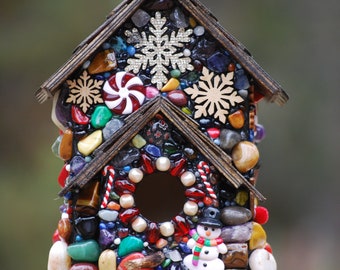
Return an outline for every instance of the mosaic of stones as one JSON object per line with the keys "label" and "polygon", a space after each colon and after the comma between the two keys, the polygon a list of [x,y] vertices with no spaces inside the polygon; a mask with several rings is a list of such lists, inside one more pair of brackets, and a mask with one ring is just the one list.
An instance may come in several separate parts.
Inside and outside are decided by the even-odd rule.
{"label": "mosaic of stones", "polygon": [[[264,207],[256,206],[247,189],[242,187],[237,189],[228,182],[201,153],[198,146],[190,144],[170,120],[160,112],[128,142],[108,164],[103,164],[103,172],[92,179],[81,189],[68,192],[61,207],[61,217],[53,239],[54,243],[49,254],[48,269],[94,270],[135,269],[214,269],[260,269],[257,264],[266,263],[269,269],[277,269],[262,225],[268,221],[268,212]],[[64,84],[54,99],[52,119],[62,132],[52,147],[55,154],[65,162],[58,178],[59,185],[64,188],[95,158],[94,151],[125,125],[126,118],[158,95],[162,95],[195,121],[199,129],[232,158],[233,164],[248,181],[255,181],[255,172],[259,157],[256,145],[264,136],[264,128],[256,122],[256,102],[260,97],[255,91],[251,80],[242,68],[214,38],[212,34],[202,26],[184,9],[175,1],[159,1],[148,1],[139,9],[88,59],[84,59],[84,63]],[[162,172],[177,178],[183,186],[185,202],[182,209],[174,216],[163,222],[156,222],[143,215],[135,200],[135,195],[145,176]],[[150,196],[157,191],[150,189]]]}

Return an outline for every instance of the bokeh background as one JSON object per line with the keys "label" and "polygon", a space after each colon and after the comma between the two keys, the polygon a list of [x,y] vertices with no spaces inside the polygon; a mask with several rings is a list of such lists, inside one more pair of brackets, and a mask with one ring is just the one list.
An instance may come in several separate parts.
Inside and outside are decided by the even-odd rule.
{"label": "bokeh background", "polygon": [[[260,122],[266,127],[268,137],[259,145],[262,165],[258,187],[268,199],[264,204],[270,211],[271,217],[265,228],[280,269],[300,270],[339,269],[340,214],[339,185],[340,121],[339,57],[340,39],[340,2],[336,0],[312,1],[277,0],[235,1],[204,0],[205,4],[212,10],[223,26],[244,44],[263,68],[284,87],[290,96],[290,101],[283,107],[261,102],[259,109]],[[0,225],[0,268],[7,270],[32,270],[45,269],[52,236],[59,218],[58,208],[63,201],[56,196],[59,190],[56,178],[63,163],[51,153],[50,147],[58,135],[58,131],[50,119],[51,101],[39,105],[33,95],[41,84],[67,60],[76,46],[103,22],[106,16],[119,1],[67,0],[52,1],[24,0],[18,1],[2,0],[0,6],[0,203],[1,210]]]}

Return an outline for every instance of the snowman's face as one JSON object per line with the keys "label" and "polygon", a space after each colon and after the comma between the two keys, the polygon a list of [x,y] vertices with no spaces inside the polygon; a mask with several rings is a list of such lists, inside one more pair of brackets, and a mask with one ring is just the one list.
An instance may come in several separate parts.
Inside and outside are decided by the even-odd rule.
{"label": "snowman's face", "polygon": [[219,237],[221,233],[221,229],[220,228],[216,228],[202,225],[198,225],[197,228],[197,232],[200,236],[205,238],[208,239],[214,239]]}

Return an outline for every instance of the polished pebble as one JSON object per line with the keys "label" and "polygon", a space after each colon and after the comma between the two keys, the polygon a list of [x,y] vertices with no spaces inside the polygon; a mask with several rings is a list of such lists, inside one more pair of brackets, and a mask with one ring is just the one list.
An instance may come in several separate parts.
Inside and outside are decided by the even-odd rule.
{"label": "polished pebble", "polygon": [[87,156],[91,154],[102,142],[102,132],[101,130],[97,130],[92,133],[91,134],[80,141],[78,143],[78,151],[85,156]]}
{"label": "polished pebble", "polygon": [[220,133],[220,147],[224,150],[229,153],[235,145],[241,141],[241,135],[237,132],[232,130],[226,129],[222,129]]}
{"label": "polished pebble", "polygon": [[113,115],[111,111],[107,106],[101,105],[96,107],[91,117],[90,124],[95,128],[102,128],[109,122]]}
{"label": "polished pebble", "polygon": [[122,120],[116,119],[115,118],[106,123],[105,127],[103,129],[103,136],[104,140],[106,140],[108,139],[114,134],[121,128],[123,127],[124,123]]}
{"label": "polished pebble", "polygon": [[226,225],[237,225],[242,224],[247,222],[252,218],[252,214],[250,210],[244,207],[238,206],[228,206],[230,207],[226,207],[221,210],[221,221]]}
{"label": "polished pebble", "polygon": [[260,248],[261,249],[257,249],[252,252],[249,258],[249,266],[251,270],[276,270],[277,268],[277,264],[274,257],[271,253],[264,249]]}
{"label": "polished pebble", "polygon": [[249,249],[252,250],[260,248],[264,248],[266,244],[267,240],[266,232],[265,231],[261,225],[255,222],[253,222],[253,229],[251,237],[249,241]]}
{"label": "polished pebble", "polygon": [[52,246],[49,252],[47,269],[50,270],[69,270],[71,266],[71,257],[68,255],[67,250],[67,243],[63,241],[56,241]]}
{"label": "polished pebble", "polygon": [[108,221],[114,221],[116,220],[118,216],[118,212],[116,211],[103,209],[98,212],[98,216],[103,220]]}
{"label": "polished pebble", "polygon": [[122,257],[137,251],[142,251],[144,247],[143,242],[140,238],[133,236],[128,236],[123,239],[122,240],[118,248],[118,256]]}
{"label": "polished pebble", "polygon": [[248,222],[241,225],[230,226],[226,226],[222,228],[221,238],[227,243],[240,243],[249,241],[250,238],[252,233],[253,227],[253,226],[252,222]]}
{"label": "polished pebble", "polygon": [[116,252],[112,250],[108,249],[107,249],[103,251],[102,251],[100,255],[98,260],[98,264],[99,270],[115,270],[116,268]]}
{"label": "polished pebble", "polygon": [[70,257],[75,260],[77,261],[94,262],[98,260],[100,253],[100,248],[98,244],[95,240],[85,240],[83,241],[74,243],[68,246],[67,251]]}
{"label": "polished pebble", "polygon": [[242,173],[244,173],[255,167],[259,160],[259,153],[258,149],[256,145],[248,141],[242,141],[237,144],[233,149],[231,154],[233,161],[234,164],[238,170]]}
{"label": "polished pebble", "polygon": [[61,159],[66,160],[67,160],[71,159],[73,152],[73,134],[72,130],[68,129],[66,130],[65,130],[60,143],[59,148],[59,155]]}
{"label": "polished pebble", "polygon": [[88,70],[90,74],[96,74],[109,71],[115,69],[117,66],[117,62],[115,54],[113,50],[104,50],[106,51],[99,52],[91,62],[88,68]]}
{"label": "polished pebble", "polygon": [[185,94],[182,90],[174,90],[170,92],[169,92],[167,96],[167,97],[174,105],[182,107],[187,105],[188,100],[186,95]]}
{"label": "polished pebble", "polygon": [[146,25],[150,20],[151,17],[150,16],[148,13],[141,9],[139,9],[132,15],[131,19],[134,24],[138,27],[142,27]]}
{"label": "polished pebble", "polygon": [[132,140],[132,142],[133,146],[140,149],[141,148],[145,146],[147,142],[146,141],[141,135],[137,134]]}
{"label": "polished pebble", "polygon": [[147,229],[148,225],[145,219],[140,216],[133,220],[133,221],[131,225],[132,228],[135,232],[140,233],[144,232]]}
{"label": "polished pebble", "polygon": [[243,127],[245,123],[245,119],[244,112],[241,110],[237,110],[237,111],[233,113],[228,116],[228,120],[232,127],[236,128],[234,129],[239,129]]}

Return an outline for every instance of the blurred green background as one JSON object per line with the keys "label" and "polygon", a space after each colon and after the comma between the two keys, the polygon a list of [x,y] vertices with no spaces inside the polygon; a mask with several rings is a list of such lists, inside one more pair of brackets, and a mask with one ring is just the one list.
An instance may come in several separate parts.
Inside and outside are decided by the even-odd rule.
{"label": "blurred green background", "polygon": [[[280,269],[338,269],[339,262],[338,247],[340,220],[339,179],[338,175],[340,145],[339,141],[340,127],[339,91],[340,2],[336,0],[315,1],[305,0],[282,0],[232,1],[204,0],[205,4],[210,8],[223,25],[251,51],[258,63],[281,84],[290,96],[290,101],[283,107],[261,102],[259,109],[259,121],[266,126],[267,137],[259,146],[262,158],[262,165],[258,187],[268,199],[264,204],[270,211],[271,217],[265,228]],[[1,128],[0,139],[0,205],[2,214],[0,224],[0,268],[7,270],[32,270],[45,269],[52,236],[59,218],[59,206],[63,201],[56,196],[59,190],[57,179],[62,162],[52,154],[50,147],[59,133],[50,119],[51,101],[39,105],[33,96],[39,86],[69,58],[74,48],[102,22],[110,11],[119,1],[68,0],[50,1],[25,0],[19,1],[2,0],[0,7],[0,122]]]}

